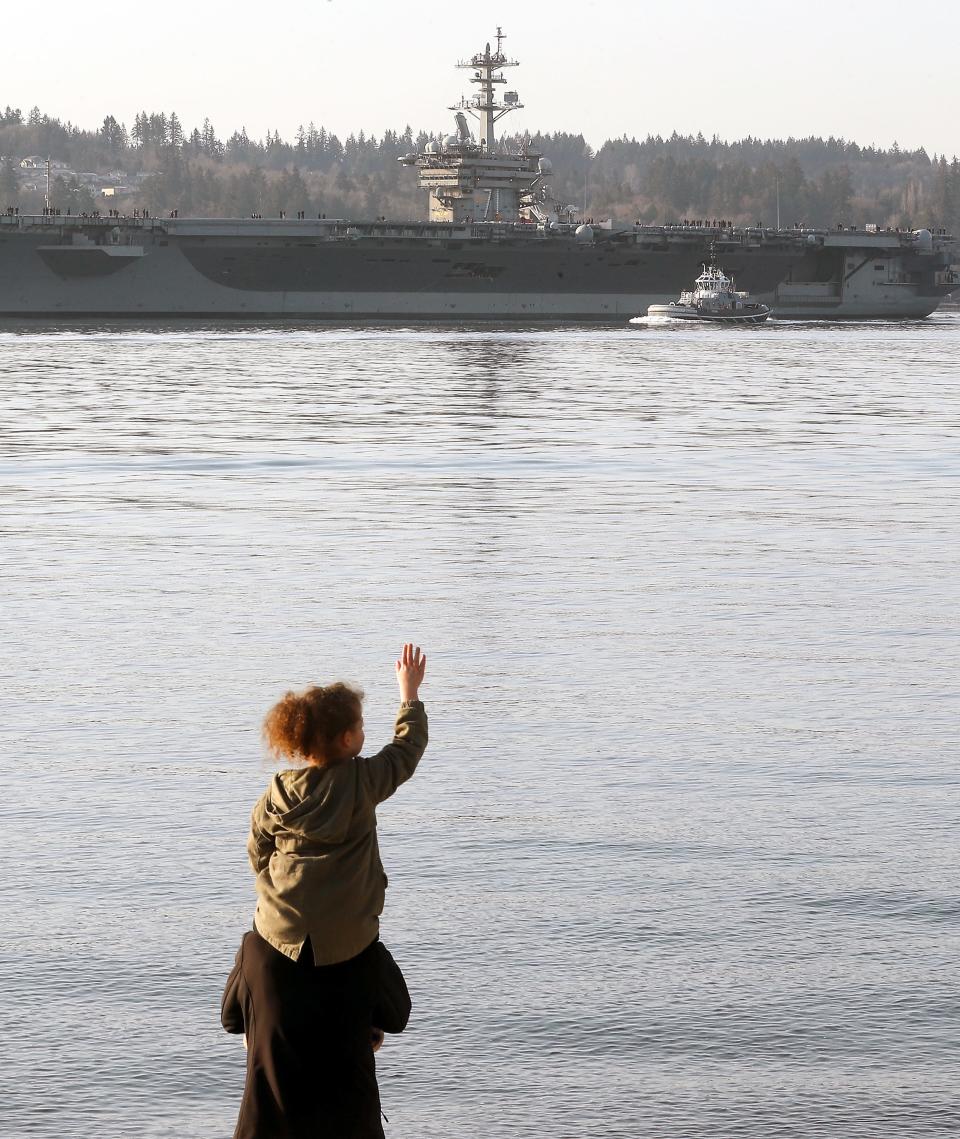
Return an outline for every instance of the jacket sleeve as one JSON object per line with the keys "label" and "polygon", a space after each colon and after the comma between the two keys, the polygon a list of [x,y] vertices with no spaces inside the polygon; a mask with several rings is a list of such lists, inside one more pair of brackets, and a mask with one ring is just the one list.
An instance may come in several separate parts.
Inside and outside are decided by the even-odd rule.
{"label": "jacket sleeve", "polygon": [[428,736],[426,711],[421,701],[412,701],[403,704],[398,712],[393,741],[372,757],[358,761],[363,783],[374,803],[379,803],[391,796],[398,787],[412,776],[426,747]]}
{"label": "jacket sleeve", "polygon": [[241,1034],[245,1032],[245,1025],[241,995],[241,988],[243,984],[242,967],[243,944],[242,942],[233,967],[228,977],[222,997],[221,1006],[221,1023],[225,1031],[232,1034]]}
{"label": "jacket sleeve", "polygon": [[265,805],[268,793],[265,793],[254,807],[251,817],[250,831],[247,844],[247,850],[249,861],[255,875],[259,875],[268,865],[275,846],[274,836],[264,829],[265,815]]}

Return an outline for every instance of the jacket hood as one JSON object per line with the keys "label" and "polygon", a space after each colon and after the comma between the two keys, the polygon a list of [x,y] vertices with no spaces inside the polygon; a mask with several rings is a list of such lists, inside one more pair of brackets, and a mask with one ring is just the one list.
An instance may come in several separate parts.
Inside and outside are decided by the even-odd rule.
{"label": "jacket hood", "polygon": [[313,844],[335,844],[345,840],[353,816],[355,803],[355,761],[350,760],[332,767],[321,768],[310,766],[278,772],[273,779],[265,807],[267,815],[277,828]]}

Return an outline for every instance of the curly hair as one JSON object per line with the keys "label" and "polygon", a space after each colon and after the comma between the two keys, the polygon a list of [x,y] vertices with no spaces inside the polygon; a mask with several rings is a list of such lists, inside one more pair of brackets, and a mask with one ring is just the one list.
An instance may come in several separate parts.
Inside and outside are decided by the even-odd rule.
{"label": "curly hair", "polygon": [[363,691],[342,682],[337,682],[326,687],[312,686],[301,693],[287,692],[267,714],[263,722],[262,735],[269,751],[277,758],[302,759],[322,763],[327,748],[343,732],[355,726],[362,716]]}

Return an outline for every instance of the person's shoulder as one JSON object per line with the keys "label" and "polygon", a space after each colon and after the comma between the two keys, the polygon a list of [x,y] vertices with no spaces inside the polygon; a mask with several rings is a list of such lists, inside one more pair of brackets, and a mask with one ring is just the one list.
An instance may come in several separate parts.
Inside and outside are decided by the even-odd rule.
{"label": "person's shoulder", "polygon": [[302,764],[285,768],[275,774],[269,789],[275,797],[288,802],[301,800],[312,794],[325,779],[329,769],[312,764]]}
{"label": "person's shoulder", "polygon": [[356,756],[336,766],[340,769],[340,778],[345,782],[358,782],[362,780],[364,772],[369,761],[369,757],[360,756]]}
{"label": "person's shoulder", "polygon": [[348,780],[363,793],[369,792],[369,781],[371,777],[371,770],[380,753],[379,752],[369,756],[357,756],[341,766],[347,769],[344,773],[345,781]]}

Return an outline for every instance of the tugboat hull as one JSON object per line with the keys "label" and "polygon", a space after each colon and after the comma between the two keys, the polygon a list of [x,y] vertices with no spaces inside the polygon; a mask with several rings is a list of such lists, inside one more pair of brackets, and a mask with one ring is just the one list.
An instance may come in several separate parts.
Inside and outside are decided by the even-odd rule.
{"label": "tugboat hull", "polygon": [[665,305],[652,305],[648,307],[647,317],[664,318],[695,322],[734,325],[760,324],[766,321],[770,315],[770,310],[767,306],[759,305],[750,306],[750,311],[743,310],[723,313],[703,311],[691,306],[673,303]]}

